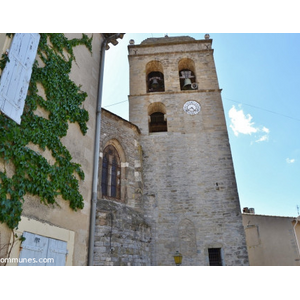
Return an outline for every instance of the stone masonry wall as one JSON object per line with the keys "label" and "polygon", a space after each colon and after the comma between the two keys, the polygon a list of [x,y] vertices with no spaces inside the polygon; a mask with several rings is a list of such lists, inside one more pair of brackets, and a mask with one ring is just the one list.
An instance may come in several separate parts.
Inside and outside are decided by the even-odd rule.
{"label": "stone masonry wall", "polygon": [[[173,265],[173,253],[178,249],[183,255],[183,265],[209,265],[208,248],[222,248],[223,265],[248,265],[248,258],[235,177],[227,131],[211,46],[211,40],[181,42],[180,39],[174,43],[168,43],[168,38],[163,42],[129,46],[130,78],[130,121],[138,126],[141,132],[141,143],[143,150],[144,203],[145,215],[152,228],[151,252],[153,265]],[[154,60],[162,63],[165,81],[165,92],[146,93],[146,75],[145,67],[147,63]],[[191,59],[194,63],[198,86],[197,90],[180,91],[178,74],[178,62],[185,58]],[[165,106],[168,132],[149,133],[148,124],[148,107],[155,102],[161,103]],[[197,101],[201,108],[199,114],[189,115],[182,109],[186,101]]]}
{"label": "stone masonry wall", "polygon": [[[100,150],[99,180],[96,224],[94,265],[150,265],[150,254],[151,228],[145,219],[142,212],[143,206],[142,200],[143,192],[142,163],[142,152],[139,140],[140,138],[140,131],[135,125],[113,114],[106,110],[102,109],[101,139]],[[101,191],[102,165],[102,157],[103,149],[109,144],[113,145],[117,150],[121,159],[121,200],[111,198],[103,196]]]}
{"label": "stone masonry wall", "polygon": [[145,266],[150,265],[149,245],[151,241],[151,230],[149,224],[146,223],[142,214],[131,208],[123,204],[108,200],[99,200],[97,204],[96,229],[95,234],[95,246],[94,265],[114,266]]}
{"label": "stone masonry wall", "polygon": [[142,172],[142,158],[141,154],[142,152],[139,140],[140,140],[140,131],[135,125],[102,108],[101,134],[100,145],[99,179],[98,190],[98,199],[102,198],[101,188],[102,168],[102,162],[103,150],[108,144],[112,144],[117,150],[120,156],[121,160],[122,193],[121,198],[123,203],[133,208],[140,209],[141,207],[142,191],[143,187]]}

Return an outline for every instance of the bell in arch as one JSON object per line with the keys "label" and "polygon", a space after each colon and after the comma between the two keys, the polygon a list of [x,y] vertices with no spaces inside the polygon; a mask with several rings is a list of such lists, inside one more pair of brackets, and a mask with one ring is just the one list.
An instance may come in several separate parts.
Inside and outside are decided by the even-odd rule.
{"label": "bell in arch", "polygon": [[152,72],[148,74],[148,82],[147,84],[148,92],[157,92],[164,91],[164,78],[162,73],[160,72]]}
{"label": "bell in arch", "polygon": [[157,88],[159,85],[158,81],[158,77],[154,77],[150,79],[152,81],[151,86],[153,88]]}
{"label": "bell in arch", "polygon": [[191,83],[192,85],[191,78],[194,78],[194,76],[193,76],[191,71],[189,70],[184,70],[180,72],[181,74],[180,78],[183,79],[184,79],[183,85],[182,86],[182,90],[187,90],[191,89]]}
{"label": "bell in arch", "polygon": [[192,83],[190,78],[185,78],[184,81],[183,89],[186,90],[187,89],[191,89],[191,85]]}

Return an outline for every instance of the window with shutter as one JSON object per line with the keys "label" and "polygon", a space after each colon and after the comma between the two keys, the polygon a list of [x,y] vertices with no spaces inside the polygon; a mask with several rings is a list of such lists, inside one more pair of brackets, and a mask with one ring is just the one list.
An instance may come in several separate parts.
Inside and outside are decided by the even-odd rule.
{"label": "window with shutter", "polygon": [[22,236],[26,239],[22,243],[22,249],[20,253],[19,260],[19,266],[64,266],[66,262],[67,248],[67,242],[51,238],[46,237],[32,233],[28,232],[24,232]]}
{"label": "window with shutter", "polygon": [[59,240],[55,239],[49,238],[49,245],[47,255],[48,260],[45,261],[47,267],[48,266],[65,266],[66,261],[67,249],[67,243],[64,241]]}
{"label": "window with shutter", "polygon": [[21,124],[21,117],[23,113],[24,106],[32,71],[32,67],[35,60],[40,37],[40,35],[35,33],[15,33],[8,55],[9,61],[6,65],[1,76],[0,83],[0,110],[6,115],[17,123]]}
{"label": "window with shutter", "polygon": [[31,233],[27,232],[23,232],[23,236],[25,239],[22,243],[22,249],[19,258],[19,265],[22,266],[29,266],[33,265],[40,266],[44,266],[45,264],[40,262],[40,259],[41,260],[47,256],[48,243],[48,239],[45,237]]}

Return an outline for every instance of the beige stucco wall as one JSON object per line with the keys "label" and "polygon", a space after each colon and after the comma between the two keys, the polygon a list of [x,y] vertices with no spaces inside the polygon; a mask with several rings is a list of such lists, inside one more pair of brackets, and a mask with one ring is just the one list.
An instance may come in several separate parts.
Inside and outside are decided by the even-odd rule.
{"label": "beige stucco wall", "polygon": [[[294,229],[295,218],[289,217],[270,216],[250,214],[242,214],[243,224],[245,229],[247,246],[250,264],[252,266],[300,266],[300,260],[299,251]],[[300,237],[300,224],[297,223],[296,230],[298,241]]]}
{"label": "beige stucco wall", "polygon": [[[70,209],[68,202],[60,198],[56,199],[59,206],[50,207],[40,203],[39,198],[31,195],[26,195],[23,207],[23,216],[31,220],[35,220],[53,226],[50,228],[61,228],[74,233],[74,250],[72,255],[72,259],[68,258],[71,265],[87,265],[88,246],[89,238],[90,206],[92,189],[93,159],[96,111],[96,107],[98,88],[98,82],[100,55],[100,50],[102,39],[102,34],[93,34],[92,49],[92,55],[85,46],[79,45],[74,48],[74,53],[77,61],[73,63],[70,78],[78,85],[82,85],[81,89],[89,94],[83,105],[89,114],[88,131],[84,137],[82,134],[78,125],[79,124],[69,123],[68,135],[61,140],[73,157],[73,161],[80,164],[85,174],[85,181],[79,181],[79,188],[84,200],[84,208],[76,212]],[[0,224],[1,238],[0,244],[6,244],[9,240],[11,233],[5,225]],[[68,39],[81,38],[82,34],[65,34]],[[51,153],[48,151],[37,150],[47,158],[51,160]],[[35,113],[45,117],[45,111],[38,109]],[[32,148],[37,147],[32,144]],[[18,252],[14,252],[16,256]]]}
{"label": "beige stucco wall", "polygon": [[11,42],[11,38],[10,38],[4,33],[0,33],[0,55],[1,53],[0,57],[3,56],[1,55],[7,51],[5,50],[8,50],[10,46]]}

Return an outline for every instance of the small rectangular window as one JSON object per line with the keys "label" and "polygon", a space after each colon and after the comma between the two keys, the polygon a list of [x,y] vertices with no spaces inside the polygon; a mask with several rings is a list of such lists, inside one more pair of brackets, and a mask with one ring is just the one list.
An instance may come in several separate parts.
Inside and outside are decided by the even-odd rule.
{"label": "small rectangular window", "polygon": [[222,266],[222,265],[221,248],[210,248],[208,249],[209,259],[209,265],[212,266]]}

